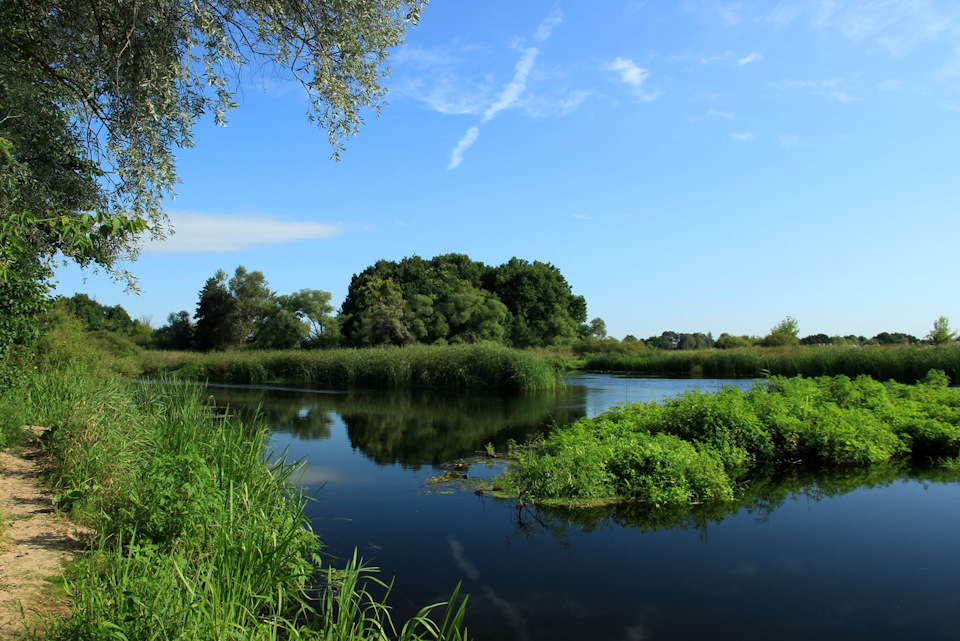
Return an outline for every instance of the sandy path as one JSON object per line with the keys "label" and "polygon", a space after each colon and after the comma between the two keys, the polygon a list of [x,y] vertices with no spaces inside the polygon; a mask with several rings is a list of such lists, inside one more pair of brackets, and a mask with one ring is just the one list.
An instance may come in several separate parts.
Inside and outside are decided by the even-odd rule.
{"label": "sandy path", "polygon": [[[51,596],[47,580],[61,575],[63,561],[79,551],[79,532],[76,526],[62,518],[57,517],[51,503],[51,494],[40,485],[39,478],[42,467],[40,444],[38,438],[32,438],[21,446],[0,453],[0,502],[7,517],[8,527],[5,540],[0,546],[0,639],[17,639],[24,633],[26,623],[34,628],[39,618],[45,620],[64,615],[68,606],[61,597]],[[42,433],[43,428],[30,428],[37,437]]]}

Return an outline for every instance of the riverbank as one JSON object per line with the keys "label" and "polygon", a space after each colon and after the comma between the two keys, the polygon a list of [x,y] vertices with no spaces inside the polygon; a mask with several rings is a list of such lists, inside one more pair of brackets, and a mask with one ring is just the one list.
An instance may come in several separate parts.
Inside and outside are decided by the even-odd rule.
{"label": "riverbank", "polygon": [[437,612],[441,618],[433,622],[426,611],[406,625],[394,625],[383,599],[385,591],[370,568],[357,559],[345,568],[327,568],[321,561],[322,545],[303,513],[307,498],[297,487],[298,468],[269,450],[267,427],[213,411],[198,387],[183,385],[129,385],[113,373],[105,355],[92,349],[74,323],[61,322],[42,338],[29,360],[35,366],[0,396],[0,426],[6,443],[14,441],[20,425],[41,425],[50,428],[44,443],[44,468],[53,507],[91,530],[82,555],[71,563],[62,577],[63,592],[70,604],[68,614],[49,601],[37,607],[38,638],[64,640],[123,638],[132,639],[226,639],[239,635],[246,639],[381,639],[380,630],[387,630],[387,638],[460,639],[466,635],[462,628],[463,602]]}

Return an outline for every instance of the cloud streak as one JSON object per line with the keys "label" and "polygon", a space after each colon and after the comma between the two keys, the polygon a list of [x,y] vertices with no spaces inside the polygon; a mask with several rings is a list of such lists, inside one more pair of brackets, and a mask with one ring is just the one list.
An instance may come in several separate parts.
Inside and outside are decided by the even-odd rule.
{"label": "cloud streak", "polygon": [[243,250],[258,246],[282,244],[306,240],[329,239],[338,236],[343,230],[342,226],[312,222],[283,220],[262,215],[221,215],[198,212],[169,212],[175,233],[163,241],[149,241],[144,248],[144,254],[214,253]]}
{"label": "cloud streak", "polygon": [[[455,169],[462,163],[464,154],[476,141],[479,136],[480,130],[479,126],[487,123],[499,113],[516,105],[526,89],[528,78],[534,67],[540,48],[535,46],[523,49],[522,55],[515,66],[513,77],[500,93],[496,100],[483,112],[479,125],[472,126],[459,141],[451,153],[448,169]],[[563,22],[562,14],[556,11],[542,22],[535,31],[534,40],[539,43],[545,42],[550,36],[554,28]]]}

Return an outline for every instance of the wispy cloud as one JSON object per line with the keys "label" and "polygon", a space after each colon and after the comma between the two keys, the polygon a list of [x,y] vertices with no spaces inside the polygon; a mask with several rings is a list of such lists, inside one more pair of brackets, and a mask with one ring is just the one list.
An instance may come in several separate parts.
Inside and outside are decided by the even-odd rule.
{"label": "wispy cloud", "polygon": [[342,233],[343,226],[303,221],[292,221],[261,215],[222,215],[198,212],[169,212],[174,232],[165,241],[149,241],[144,248],[144,253],[153,254],[197,253],[238,251],[257,246],[281,244],[305,240],[330,239]]}
{"label": "wispy cloud", "polygon": [[653,100],[657,94],[646,92],[643,88],[643,83],[649,76],[648,70],[638,66],[632,60],[618,57],[614,61],[606,65],[604,69],[617,72],[621,80],[631,88],[640,100],[645,101]]}
{"label": "wispy cloud", "polygon": [[496,101],[485,110],[480,124],[488,123],[497,113],[513,106],[518,100],[526,87],[527,79],[539,53],[539,47],[530,47],[524,50],[523,54],[515,67],[513,80],[503,89]]}
{"label": "wispy cloud", "polygon": [[734,140],[738,142],[748,142],[753,141],[756,137],[754,133],[750,132],[740,132],[736,133],[730,133],[729,136]]}
{"label": "wispy cloud", "polygon": [[448,165],[448,169],[454,169],[460,165],[463,159],[464,152],[472,146],[477,139],[480,131],[478,126],[472,126],[460,140],[454,149],[451,155],[451,159]]}
{"label": "wispy cloud", "polygon": [[763,55],[757,52],[753,52],[748,55],[737,60],[737,65],[741,66],[757,62],[763,59]]}
{"label": "wispy cloud", "polygon": [[[514,74],[511,80],[500,92],[495,100],[483,111],[480,123],[469,128],[452,151],[448,169],[455,169],[462,163],[465,152],[476,142],[480,132],[480,125],[486,124],[501,112],[514,106],[519,102],[526,89],[528,77],[533,69],[540,51],[538,46],[522,48],[522,53],[514,68]],[[534,40],[539,43],[545,42],[550,36],[554,28],[563,22],[562,14],[558,11],[553,11],[537,28],[534,34]]]}
{"label": "wispy cloud", "polygon": [[735,113],[722,111],[711,108],[707,113],[708,116],[728,120],[734,119],[736,117]]}

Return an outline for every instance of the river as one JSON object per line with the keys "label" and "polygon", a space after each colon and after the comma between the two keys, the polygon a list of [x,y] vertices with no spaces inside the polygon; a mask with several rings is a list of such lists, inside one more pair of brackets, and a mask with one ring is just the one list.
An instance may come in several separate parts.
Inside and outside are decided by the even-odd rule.
{"label": "river", "polygon": [[842,639],[960,639],[960,482],[940,469],[904,465],[822,474],[794,470],[768,487],[756,488],[749,502],[725,512],[693,513],[684,518],[637,516],[624,509],[575,512],[518,509],[517,502],[474,493],[469,484],[432,484],[429,480],[456,467],[474,479],[495,475],[497,468],[471,459],[490,442],[498,450],[623,402],[657,401],[693,388],[712,392],[728,384],[749,388],[753,381],[732,380],[631,378],[603,375],[574,375],[563,391],[522,395],[426,391],[320,390],[210,386],[216,401],[250,413],[257,405],[273,429],[273,448],[305,463],[302,481],[316,497],[307,509],[333,563],[341,563],[355,552],[381,569],[381,579],[396,581],[391,601],[398,616],[409,616],[423,605],[446,599],[459,581],[469,596],[467,624],[477,641],[547,640]]}

